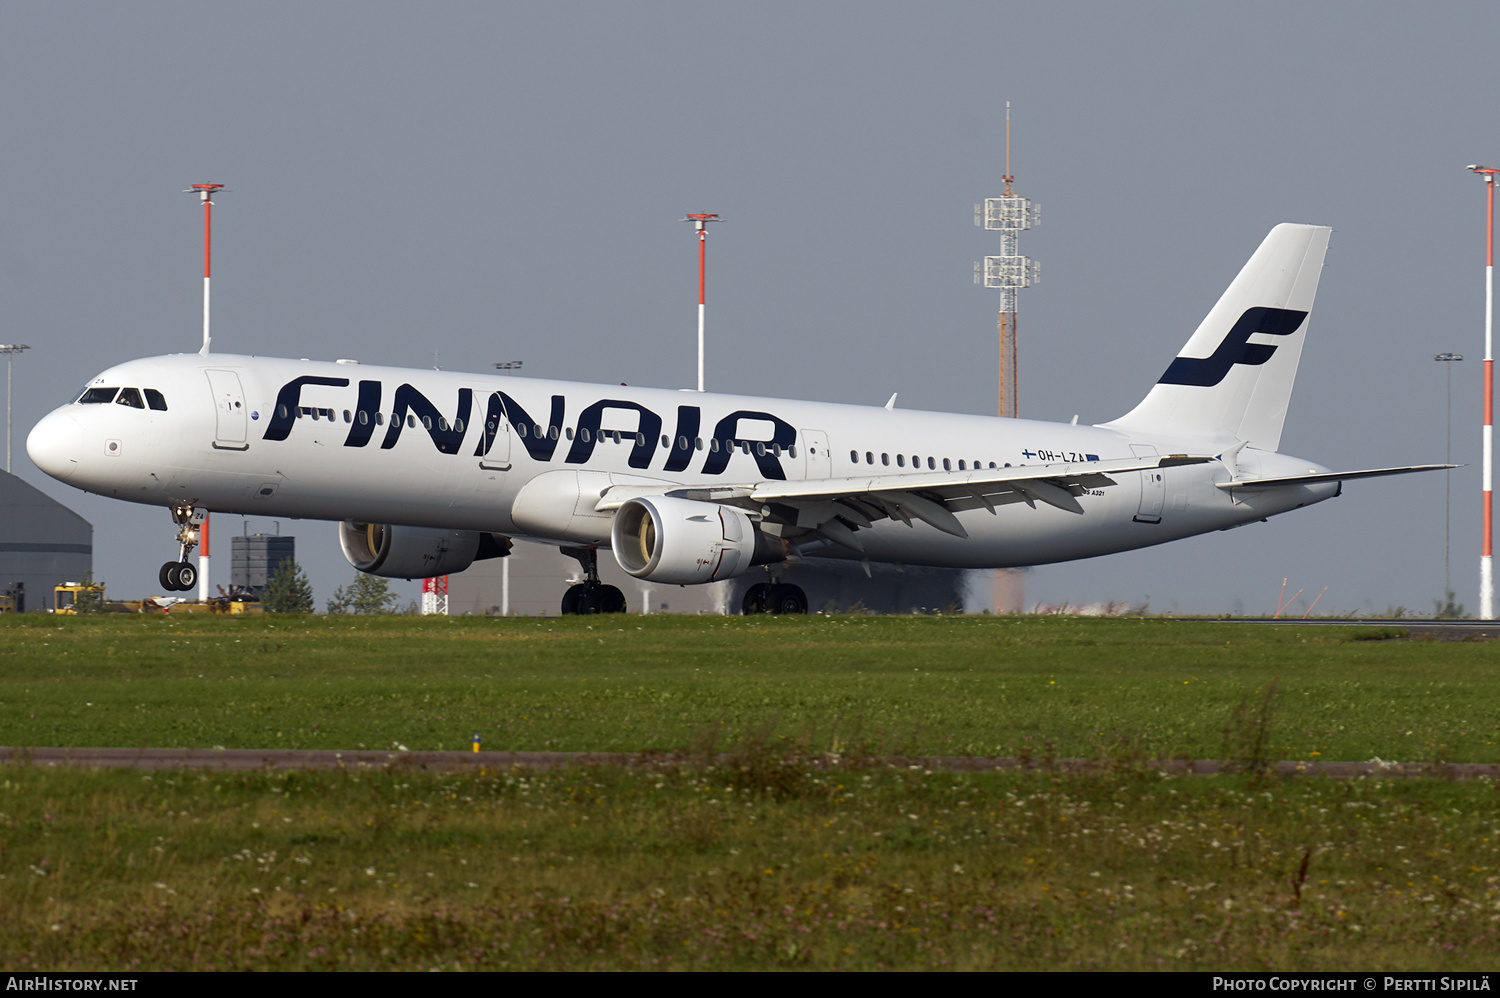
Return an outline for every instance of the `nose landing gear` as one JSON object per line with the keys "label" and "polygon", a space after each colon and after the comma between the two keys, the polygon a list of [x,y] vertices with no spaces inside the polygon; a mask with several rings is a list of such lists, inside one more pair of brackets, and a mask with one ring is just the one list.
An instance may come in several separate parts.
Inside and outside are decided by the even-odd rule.
{"label": "nose landing gear", "polygon": [[178,525],[177,536],[180,554],[180,561],[164,563],[159,572],[159,581],[164,590],[182,592],[193,590],[198,584],[198,570],[189,560],[191,553],[198,544],[200,529],[208,514],[208,510],[190,506],[172,507],[173,520]]}
{"label": "nose landing gear", "polygon": [[615,586],[602,584],[599,578],[597,562],[597,548],[591,547],[565,547],[561,549],[563,553],[578,560],[585,573],[585,580],[570,587],[562,598],[561,611],[562,615],[587,615],[603,613],[627,613],[627,604],[623,593]]}

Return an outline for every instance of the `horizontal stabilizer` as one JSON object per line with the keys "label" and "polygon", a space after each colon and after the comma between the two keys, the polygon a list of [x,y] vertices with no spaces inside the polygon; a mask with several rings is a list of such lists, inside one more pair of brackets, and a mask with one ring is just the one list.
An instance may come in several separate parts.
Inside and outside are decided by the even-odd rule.
{"label": "horizontal stabilizer", "polygon": [[1263,479],[1253,479],[1217,483],[1217,488],[1222,490],[1268,488],[1292,485],[1301,485],[1390,476],[1438,470],[1447,470],[1462,466],[1443,464],[1313,474]]}

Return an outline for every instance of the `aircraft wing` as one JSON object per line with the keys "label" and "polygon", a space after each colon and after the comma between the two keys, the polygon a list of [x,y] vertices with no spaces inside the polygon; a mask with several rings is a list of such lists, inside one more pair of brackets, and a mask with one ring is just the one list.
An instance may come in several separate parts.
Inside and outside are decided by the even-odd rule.
{"label": "aircraft wing", "polygon": [[[783,527],[781,536],[790,541],[824,539],[862,553],[863,545],[855,532],[887,517],[911,525],[918,520],[961,539],[969,536],[954,513],[982,507],[993,513],[998,506],[1022,502],[1035,509],[1038,501],[1081,516],[1085,512],[1077,497],[1088,491],[1117,485],[1112,475],[1213,461],[1211,457],[1172,455],[1163,457],[981,469],[968,472],[936,472],[896,475],[877,475],[798,481],[763,481],[752,484],[673,487],[666,493],[676,497],[734,505],[758,511],[768,520]],[[595,509],[614,510],[636,495],[661,494],[659,486],[618,486],[605,492]]]}
{"label": "aircraft wing", "polygon": [[1446,464],[1427,465],[1313,474],[1262,479],[1236,480],[1215,484],[1221,490],[1267,488],[1304,484],[1310,484],[1389,476],[1437,470],[1448,470],[1461,466]]}

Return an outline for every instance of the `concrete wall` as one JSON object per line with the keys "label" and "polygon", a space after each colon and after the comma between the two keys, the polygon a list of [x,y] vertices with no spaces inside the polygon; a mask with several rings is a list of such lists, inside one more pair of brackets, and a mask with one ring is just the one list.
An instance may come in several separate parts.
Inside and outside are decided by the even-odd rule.
{"label": "concrete wall", "polygon": [[[800,585],[807,594],[810,612],[864,612],[894,614],[962,611],[965,603],[966,572],[954,570],[872,565],[869,577],[858,563],[824,559],[807,559],[784,566],[779,580]],[[579,563],[551,546],[517,540],[509,558],[484,560],[449,578],[449,615],[499,615],[502,602],[504,563],[510,562],[509,605],[512,616],[553,616],[559,613],[561,599],[570,582],[583,578]],[[710,614],[739,613],[748,587],[769,578],[760,568],[727,582],[701,586],[664,585],[634,578],[621,570],[609,550],[600,550],[598,558],[601,580],[622,589],[631,613],[683,613]]]}

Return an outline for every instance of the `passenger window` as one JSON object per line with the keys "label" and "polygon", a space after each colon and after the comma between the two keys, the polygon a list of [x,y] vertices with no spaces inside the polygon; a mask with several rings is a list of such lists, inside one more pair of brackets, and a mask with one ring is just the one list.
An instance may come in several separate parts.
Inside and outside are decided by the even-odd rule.
{"label": "passenger window", "polygon": [[87,389],[78,400],[80,404],[95,404],[112,402],[119,391],[119,387],[101,387]]}
{"label": "passenger window", "polygon": [[858,459],[857,451],[851,449],[850,456],[851,463],[857,463]]}
{"label": "passenger window", "polygon": [[121,390],[116,402],[119,404],[144,410],[145,406],[138,389],[134,388],[125,388]]}
{"label": "passenger window", "polygon": [[881,457],[882,465],[888,466],[890,462],[888,453],[882,453]]}
{"label": "passenger window", "polygon": [[898,453],[897,458],[897,464],[900,468],[905,466],[905,456]]}
{"label": "passenger window", "polygon": [[795,459],[797,456],[797,450],[795,444],[788,446],[788,457]]}
{"label": "passenger window", "polygon": [[352,415],[351,411],[346,409],[347,410],[343,410],[343,421],[347,424],[352,422]]}
{"label": "passenger window", "polygon": [[958,461],[960,471],[966,470],[966,464],[965,460],[961,459]]}
{"label": "passenger window", "polygon": [[930,470],[935,470],[935,458],[930,456],[927,459],[927,465]]}
{"label": "passenger window", "polygon": [[873,454],[872,452],[866,452],[865,458],[867,465],[872,465],[874,461]]}
{"label": "passenger window", "polygon": [[951,463],[949,459],[945,458],[943,460],[943,466],[945,471],[951,471]]}
{"label": "passenger window", "polygon": [[163,395],[160,391],[152,389],[144,389],[144,395],[150,409],[160,411],[167,411],[167,405]]}

